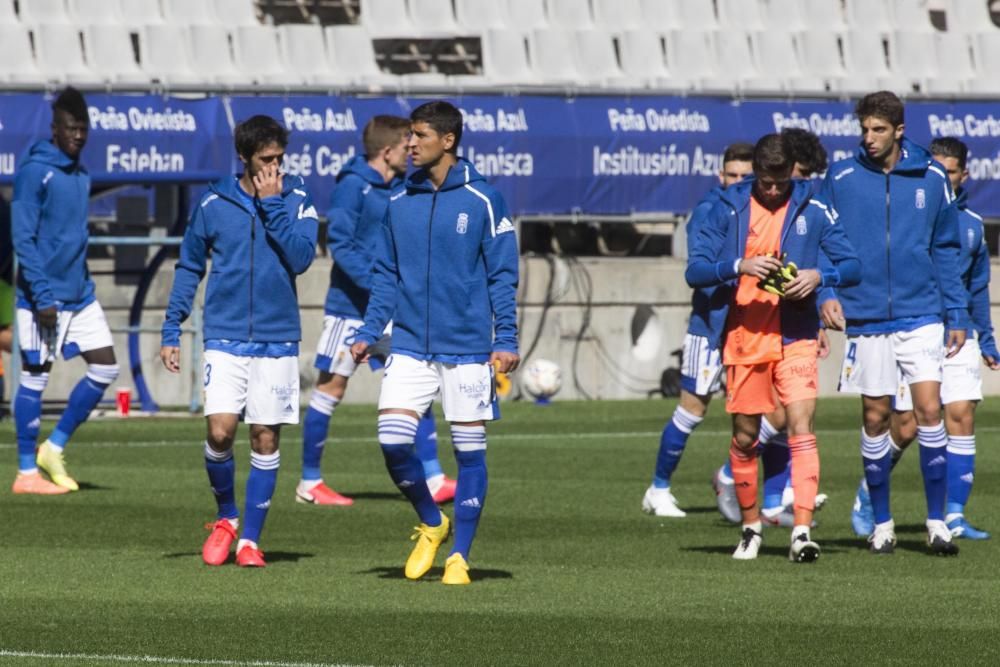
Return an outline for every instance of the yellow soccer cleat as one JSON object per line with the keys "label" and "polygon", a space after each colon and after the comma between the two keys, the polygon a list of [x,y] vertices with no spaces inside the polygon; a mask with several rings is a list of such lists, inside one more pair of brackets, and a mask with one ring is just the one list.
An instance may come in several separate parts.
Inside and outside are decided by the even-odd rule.
{"label": "yellow soccer cleat", "polygon": [[79,490],[79,486],[75,480],[70,477],[65,467],[64,458],[61,451],[56,451],[48,442],[44,442],[37,451],[36,464],[49,476],[53,483],[71,491],[75,491]]}
{"label": "yellow soccer cleat", "polygon": [[453,553],[446,561],[444,574],[442,578],[442,583],[449,585],[467,585],[472,583],[468,573],[469,567],[463,556],[459,553]]}
{"label": "yellow soccer cleat", "polygon": [[450,533],[451,524],[446,515],[441,512],[442,522],[439,526],[432,527],[422,523],[414,529],[415,533],[410,537],[417,542],[405,565],[405,577],[412,580],[420,579],[430,568],[433,564],[436,553],[441,544],[446,541]]}

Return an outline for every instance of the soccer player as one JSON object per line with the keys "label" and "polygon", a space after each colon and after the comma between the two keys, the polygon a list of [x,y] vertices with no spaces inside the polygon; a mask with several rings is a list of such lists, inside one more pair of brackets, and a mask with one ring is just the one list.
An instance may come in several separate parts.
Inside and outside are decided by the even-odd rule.
{"label": "soccer player", "polygon": [[[16,323],[23,367],[14,403],[19,469],[13,488],[14,493],[56,495],[78,490],[79,486],[65,468],[63,449],[75,431],[86,420],[118,373],[111,334],[87,267],[89,174],[79,160],[88,136],[89,119],[86,101],[80,92],[68,86],[52,103],[51,139],[36,141],[21,159],[16,176],[11,210],[13,245],[18,259]],[[55,356],[68,360],[80,354],[87,364],[86,374],[72,390],[67,406],[54,430],[36,452],[43,394]],[[40,475],[39,468],[49,475],[51,483]]]}
{"label": "soccer player", "polygon": [[458,470],[455,504],[455,544],[446,562],[443,584],[469,584],[468,555],[486,498],[487,482],[485,422],[499,418],[493,372],[511,373],[519,363],[516,312],[518,273],[518,244],[504,200],[467,161],[457,156],[463,121],[460,111],[448,102],[432,101],[415,108],[411,115],[410,155],[417,170],[390,199],[364,323],[350,351],[360,364],[391,318],[393,322],[392,351],[386,362],[379,401],[378,436],[390,476],[416,510],[420,521],[413,538],[417,543],[407,561],[404,574],[411,579],[421,578],[431,567],[438,548],[449,536],[450,522],[431,497],[422,466],[412,450],[418,422],[439,390],[445,418],[449,421]]}
{"label": "soccer player", "polygon": [[896,540],[888,495],[893,448],[889,441],[892,398],[901,382],[909,386],[913,401],[927,509],[927,543],[932,553],[951,556],[959,551],[944,520],[947,479],[947,434],[941,418],[940,390],[943,358],[957,356],[966,339],[967,294],[960,277],[957,209],[947,175],[926,150],[904,137],[904,107],[898,96],[884,90],[864,96],[855,109],[862,128],[862,141],[856,156],[835,163],[828,172],[823,188],[824,198],[836,208],[849,239],[861,255],[863,271],[861,284],[821,296],[823,321],[828,328],[846,328],[847,338],[839,390],[862,395],[863,423],[861,442],[864,474],[874,513],[874,527],[869,539],[871,552],[879,554],[893,553]]}
{"label": "soccer player", "polygon": [[[717,288],[713,286],[693,289],[688,329],[683,343],[680,399],[670,420],[662,432],[653,479],[642,500],[642,511],[660,517],[683,517],[687,514],[679,508],[670,487],[672,475],[679,463],[688,439],[704,418],[713,394],[720,390],[722,365],[717,342],[710,341],[713,320],[724,317],[725,304],[720,302],[716,296]],[[686,224],[688,256],[692,255],[700,226],[725,189],[739,182],[752,173],[753,145],[746,143],[735,143],[727,147],[723,155],[722,168],[718,175],[719,185],[710,190],[694,208]],[[736,501],[733,493],[726,494],[725,486],[717,486],[721,508],[731,506],[722,499],[730,496]],[[738,505],[733,520],[739,521]]]}
{"label": "soccer player", "polygon": [[[817,334],[820,327],[815,298],[818,287],[855,284],[861,274],[858,259],[830,208],[812,197],[809,184],[792,178],[793,161],[787,153],[780,135],[770,134],[757,141],[753,157],[754,180],[730,188],[711,211],[696,240],[696,251],[688,260],[686,277],[691,287],[717,285],[727,304],[724,329],[714,334],[724,336],[723,359],[727,372],[727,411],[733,415],[733,437],[729,456],[742,516],[742,536],[733,557],[741,560],[756,559],[762,540],[762,526],[757,502],[758,436],[762,415],[775,411],[775,396],[786,412],[795,507],[789,559],[795,562],[810,562],[819,557],[820,549],[809,535],[819,479],[819,459],[813,425],[818,387]],[[783,269],[780,255],[799,268],[781,281],[782,295],[764,290],[762,284]],[[820,249],[831,262],[831,267],[818,271]]]}
{"label": "soccer player", "polygon": [[[941,393],[948,439],[946,448],[947,468],[947,497],[945,521],[953,537],[977,540],[988,539],[990,534],[974,527],[965,519],[964,512],[973,484],[976,450],[974,424],[976,405],[983,399],[980,356],[991,370],[1000,370],[1000,357],[993,333],[989,296],[990,269],[988,249],[985,243],[982,218],[967,207],[967,193],[961,188],[968,176],[967,165],[968,147],[955,137],[933,139],[929,147],[932,157],[943,166],[956,197],[960,224],[959,235],[961,246],[960,265],[962,280],[968,294],[968,311],[972,325],[967,331],[966,343],[958,354],[944,360]],[[904,450],[912,443],[917,433],[909,387],[902,381],[895,397],[890,425],[891,466],[895,467]],[[873,529],[873,511],[863,480],[852,513],[852,526],[859,535],[869,535]],[[978,337],[971,337],[974,329]]]}
{"label": "soccer player", "polygon": [[161,360],[170,372],[180,372],[180,325],[189,316],[198,285],[205,274],[209,254],[213,260],[204,302],[204,376],[207,434],[204,446],[205,465],[218,508],[217,518],[201,553],[207,565],[223,565],[240,526],[235,494],[235,466],[232,449],[240,418],[250,426],[251,450],[242,532],[237,547],[236,564],[242,567],[264,567],[266,563],[258,543],[274,490],[280,461],[279,443],[281,424],[298,424],[299,408],[298,342],[301,333],[295,277],[306,271],[314,259],[318,217],[300,177],[288,177],[279,171],[289,134],[276,120],[259,114],[237,125],[235,132],[235,149],[245,169],[241,175],[217,180],[195,206],[183,242],[162,330]]}
{"label": "soccer player", "polygon": [[[318,343],[315,361],[319,374],[303,423],[303,455],[302,478],[296,489],[296,501],[321,505],[352,505],[353,500],[334,491],[323,482],[320,465],[330,421],[357,366],[349,351],[368,302],[375,240],[380,231],[390,192],[401,184],[407,168],[410,120],[396,116],[380,115],[369,120],[363,131],[364,155],[353,157],[338,174],[329,212],[328,245],[334,261],[324,311],[324,327]],[[432,411],[428,409],[418,427],[416,448],[435,502],[442,503],[454,498],[455,481],[445,477],[437,456],[436,430]]]}

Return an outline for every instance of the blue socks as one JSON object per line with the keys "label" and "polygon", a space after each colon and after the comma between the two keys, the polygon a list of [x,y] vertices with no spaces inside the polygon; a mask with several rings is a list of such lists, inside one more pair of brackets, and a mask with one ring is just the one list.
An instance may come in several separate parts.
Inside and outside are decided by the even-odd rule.
{"label": "blue socks", "polygon": [[937,426],[918,426],[918,432],[917,436],[920,453],[920,465],[924,483],[928,520],[944,520],[944,514],[947,491],[947,456],[946,447],[948,438],[943,420]]}
{"label": "blue socks", "polygon": [[438,457],[436,425],[432,408],[428,408],[419,421],[415,438],[415,445],[416,453],[423,466],[425,478],[429,479],[444,474]]}
{"label": "blue socks", "polygon": [[880,524],[891,520],[890,501],[890,475],[893,465],[888,432],[874,436],[868,436],[862,429],[861,440],[861,447],[865,479],[868,487],[876,524]]}
{"label": "blue socks", "polygon": [[251,467],[246,486],[246,496],[243,527],[240,539],[258,543],[276,485],[277,474],[280,464],[280,452],[276,451],[272,454],[266,455],[251,452]]}
{"label": "blue socks", "polygon": [[316,481],[322,479],[321,468],[321,461],[330,420],[339,401],[334,397],[319,391],[313,391],[303,424],[302,481]]}
{"label": "blue socks", "polygon": [[485,426],[462,426],[452,425],[451,430],[458,470],[457,484],[454,505],[455,510],[454,531],[455,541],[451,553],[459,553],[467,560],[485,502],[488,484],[486,461],[486,437]]}
{"label": "blue socks", "polygon": [[387,469],[394,483],[413,505],[421,522],[430,526],[440,526],[442,521],[440,510],[434,501],[428,488],[421,463],[415,454],[413,445],[417,430],[417,419],[403,414],[385,414],[378,417],[378,435]]}
{"label": "blue socks", "polygon": [[235,463],[231,449],[224,452],[216,452],[206,441],[204,454],[206,469],[211,487],[218,506],[217,519],[234,519],[239,517],[235,499]]}
{"label": "blue socks", "polygon": [[776,510],[783,507],[783,495],[790,478],[790,456],[787,433],[783,431],[777,431],[769,422],[766,417],[762,417],[759,431],[758,440],[760,446],[764,480],[762,510]]}
{"label": "blue socks", "polygon": [[946,515],[959,514],[964,514],[964,508],[971,493],[974,477],[976,447],[974,434],[969,436],[949,436],[947,447],[947,492]]}
{"label": "blue socks", "polygon": [[20,383],[13,403],[14,419],[16,428],[19,472],[24,473],[38,472],[35,460],[37,441],[41,425],[42,395],[47,383],[48,373],[34,374],[23,372]]}
{"label": "blue socks", "polygon": [[117,364],[108,365],[98,364],[89,364],[87,373],[84,378],[79,381],[70,394],[67,405],[55,429],[47,440],[53,444],[63,448],[75,431],[88,417],[91,411],[95,408],[102,397],[106,389],[117,377],[119,368]]}
{"label": "blue socks", "polygon": [[702,422],[703,417],[698,417],[678,405],[675,410],[671,419],[667,424],[662,432],[653,481],[653,486],[657,488],[669,488],[671,476],[678,465],[691,432]]}

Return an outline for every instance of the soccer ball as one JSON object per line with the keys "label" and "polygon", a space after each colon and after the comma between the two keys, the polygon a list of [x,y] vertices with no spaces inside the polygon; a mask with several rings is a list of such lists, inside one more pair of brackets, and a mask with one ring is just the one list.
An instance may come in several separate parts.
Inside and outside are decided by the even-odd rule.
{"label": "soccer ball", "polygon": [[521,381],[521,385],[525,392],[537,399],[546,399],[556,394],[561,387],[562,380],[560,367],[554,362],[544,359],[532,359],[523,370]]}

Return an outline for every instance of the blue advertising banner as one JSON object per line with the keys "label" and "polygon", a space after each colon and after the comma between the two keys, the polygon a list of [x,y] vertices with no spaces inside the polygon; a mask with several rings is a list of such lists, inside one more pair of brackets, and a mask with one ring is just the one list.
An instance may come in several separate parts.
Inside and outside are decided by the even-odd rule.
{"label": "blue advertising banner", "polygon": [[[737,101],[726,98],[651,96],[627,97],[523,96],[468,96],[450,99],[461,109],[465,121],[460,153],[503,193],[516,214],[617,214],[688,211],[715,182],[723,150],[733,141],[750,141],[789,126],[815,131],[829,152],[831,162],[852,155],[859,143],[861,130],[850,103],[830,101]],[[284,169],[305,179],[321,211],[328,204],[337,173],[348,159],[363,152],[360,135],[366,122],[377,113],[405,116],[425,99],[400,97],[244,96],[195,100],[138,95],[88,95],[92,130],[83,158],[97,184],[203,181],[241,170],[232,145],[232,123],[263,113],[278,119],[291,133]],[[970,146],[970,206],[985,216],[1000,217],[1000,102],[911,102],[906,105],[907,136],[924,145],[939,136],[958,136]],[[0,95],[0,184],[11,184],[19,156],[35,138],[49,136],[50,100],[41,94]]]}

